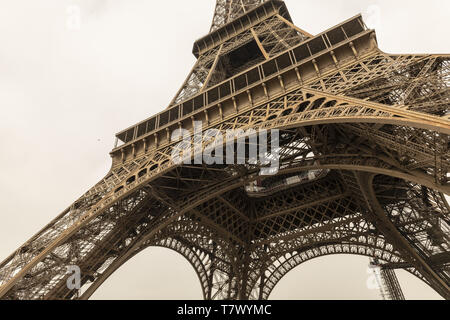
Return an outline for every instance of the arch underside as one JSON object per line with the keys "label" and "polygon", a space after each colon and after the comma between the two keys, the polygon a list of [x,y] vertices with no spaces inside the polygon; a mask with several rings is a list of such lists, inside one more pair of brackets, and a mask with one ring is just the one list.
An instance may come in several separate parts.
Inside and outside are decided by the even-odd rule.
{"label": "arch underside", "polygon": [[[379,258],[390,265],[407,269],[420,277],[445,297],[449,298],[449,207],[443,194],[450,194],[448,176],[450,160],[448,110],[449,99],[448,80],[449,63],[447,56],[394,56],[378,53],[326,79],[320,79],[304,88],[292,90],[263,104],[251,104],[239,114],[212,125],[221,131],[239,128],[280,129],[281,165],[277,176],[258,177],[261,165],[175,165],[169,161],[173,145],[163,146],[113,169],[106,177],[0,265],[0,298],[21,299],[60,299],[87,298],[117,269],[137,253],[149,246],[160,245],[176,250],[189,260],[199,275],[205,299],[266,299],[280,278],[291,269],[311,257],[347,251]],[[83,292],[69,291],[65,284],[68,265],[79,265],[82,271]],[[289,179],[297,182],[285,185]]]}
{"label": "arch underside", "polygon": [[237,1],[223,0],[217,0],[213,19],[210,31],[213,31],[223,26],[246,12],[251,10],[257,7],[267,0],[241,0]]}
{"label": "arch underside", "polygon": [[[249,193],[245,190],[246,184],[240,181],[242,176],[255,177],[252,172],[258,172],[257,167],[237,166],[231,175],[228,168],[218,166],[211,171],[201,166],[182,166],[160,178],[157,182],[139,190],[118,204],[116,208],[127,208],[127,213],[118,210],[115,225],[101,243],[87,255],[67,264],[81,265],[83,272],[83,282],[88,289],[80,298],[88,298],[113,272],[137,253],[149,246],[164,246],[179,252],[189,260],[198,274],[205,299],[267,299],[274,286],[290,268],[313,257],[342,252],[363,254],[391,264],[403,266],[429,283],[405,254],[394,249],[394,245],[376,228],[373,217],[368,216],[355,177],[361,172],[370,172],[377,176],[374,185],[379,194],[378,198],[398,228],[411,235],[408,240],[414,247],[421,246],[421,253],[433,259],[448,251],[448,243],[432,244],[426,231],[437,224],[444,234],[448,234],[448,206],[441,192],[433,191],[440,187],[430,180],[428,188],[421,184],[423,177],[404,173],[373,156],[357,157],[351,154],[323,157],[302,141],[296,144],[290,142],[312,134],[321,135],[314,130],[324,131],[323,127],[311,127],[297,135],[290,131],[283,132],[286,140],[281,168],[278,176],[267,178],[267,191]],[[87,235],[106,231],[106,213],[78,232],[72,241],[86,241]],[[63,271],[59,283],[46,298],[77,298],[77,292],[66,290]],[[276,181],[300,175],[305,179],[299,184],[279,188]],[[185,185],[186,195],[182,197],[172,191],[174,178],[180,177],[177,182]],[[323,172],[317,178],[305,177],[310,172]],[[201,190],[193,196],[188,190]],[[203,176],[202,180],[194,181],[194,176]],[[438,267],[449,262],[444,256],[444,263],[439,262]],[[443,277],[447,277],[447,270],[442,270]],[[249,247],[249,233],[253,238]],[[420,208],[428,208],[426,213]]]}

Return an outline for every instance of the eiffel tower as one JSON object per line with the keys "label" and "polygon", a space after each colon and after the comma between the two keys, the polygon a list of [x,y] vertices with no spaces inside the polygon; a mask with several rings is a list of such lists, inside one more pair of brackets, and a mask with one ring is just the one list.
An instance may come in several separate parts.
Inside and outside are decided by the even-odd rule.
{"label": "eiffel tower", "polygon": [[[151,246],[170,248],[186,258],[197,273],[205,299],[268,299],[275,286],[293,268],[314,258],[334,254],[355,254],[374,259],[386,270],[404,269],[421,279],[446,299],[450,298],[449,206],[444,195],[449,194],[450,72],[450,55],[418,54],[397,55],[385,53],[378,48],[375,31],[368,28],[359,14],[315,36],[295,26],[283,1],[240,0],[218,0],[209,34],[194,43],[193,52],[198,61],[167,109],[117,134],[115,148],[111,151],[112,167],[103,179],[0,264],[0,299],[88,299],[112,273],[137,254]],[[204,150],[213,143],[219,146],[218,136],[196,140],[195,124],[199,122],[203,123],[203,130],[215,129],[218,134],[235,129],[278,130],[279,171],[274,175],[261,175],[262,161],[247,161],[242,164],[175,163],[172,155],[179,141],[171,140],[171,133],[180,128],[189,133],[189,146],[199,145]],[[80,269],[80,286],[73,289],[67,285],[73,265]],[[245,147],[250,150],[252,143],[248,136]],[[390,270],[384,278],[393,278]]]}

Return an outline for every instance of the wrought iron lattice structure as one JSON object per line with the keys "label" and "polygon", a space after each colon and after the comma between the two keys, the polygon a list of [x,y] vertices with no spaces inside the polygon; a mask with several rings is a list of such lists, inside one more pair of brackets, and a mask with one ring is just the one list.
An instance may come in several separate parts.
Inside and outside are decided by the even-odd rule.
{"label": "wrought iron lattice structure", "polygon": [[[444,195],[450,192],[448,168],[450,164],[449,141],[450,55],[393,55],[382,52],[378,47],[375,32],[367,27],[358,15],[314,37],[293,24],[283,1],[218,0],[210,34],[195,42],[193,51],[198,60],[168,109],[117,134],[118,143],[112,151],[112,169],[103,179],[0,264],[0,299],[88,299],[115,270],[148,246],[166,247],[180,253],[191,263],[198,275],[205,299],[266,299],[283,276],[305,261],[330,254],[356,254],[378,259],[386,270],[405,269],[423,280],[446,299],[450,299],[449,206]],[[250,130],[280,129],[280,171],[274,176],[260,176],[261,162],[239,165],[176,164],[171,157],[179,142],[170,140],[170,133],[180,128],[190,131],[190,146],[235,143],[235,137],[219,140],[218,135],[232,129]],[[67,266],[78,265],[82,274],[80,290],[69,290],[66,284]],[[196,121],[202,121],[204,130],[215,129],[217,136],[199,140],[193,127]]]}

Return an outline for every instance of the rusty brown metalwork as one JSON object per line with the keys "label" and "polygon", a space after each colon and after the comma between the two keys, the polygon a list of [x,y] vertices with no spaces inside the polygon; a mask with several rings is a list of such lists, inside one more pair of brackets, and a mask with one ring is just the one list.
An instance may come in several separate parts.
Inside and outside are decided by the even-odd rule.
{"label": "rusty brown metalwork", "polygon": [[[391,55],[378,49],[375,31],[367,28],[358,15],[316,36],[294,26],[283,1],[217,0],[211,32],[194,44],[194,53],[198,60],[187,79],[167,109],[117,134],[118,145],[112,150],[112,169],[102,180],[0,264],[0,299],[88,299],[119,266],[150,246],[161,246],[177,251],[190,262],[198,275],[205,299],[266,299],[283,276],[305,261],[330,254],[357,254],[376,259],[384,266],[385,276],[396,286],[391,270],[404,269],[419,277],[446,299],[450,299],[449,206],[444,195],[450,193],[449,178],[450,155],[449,150],[450,118],[449,111],[450,55]],[[171,156],[176,144],[170,138],[170,132],[182,127],[194,136],[194,121],[202,121],[204,130],[213,128],[222,133],[232,129],[280,129],[280,170],[275,176],[259,176],[263,163],[236,165],[175,164]],[[81,290],[67,288],[67,267],[74,265],[81,269]]]}

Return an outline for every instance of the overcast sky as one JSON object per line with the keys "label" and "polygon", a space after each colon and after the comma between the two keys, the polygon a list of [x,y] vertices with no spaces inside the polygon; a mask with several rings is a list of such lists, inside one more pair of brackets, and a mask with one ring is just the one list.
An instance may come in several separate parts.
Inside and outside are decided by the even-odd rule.
{"label": "overcast sky", "polygon": [[[110,166],[109,153],[113,146],[115,133],[164,109],[181,85],[195,61],[191,51],[193,42],[208,32],[215,4],[215,0],[174,0],[160,1],[136,0],[0,0],[0,209],[0,261],[5,258],[104,176]],[[391,53],[450,53],[448,33],[450,25],[450,1],[446,0],[287,0],[286,4],[296,25],[311,33],[316,34],[362,12],[370,26],[376,26],[379,45],[383,51]],[[119,269],[93,297],[97,299],[121,298],[126,299],[202,299],[199,282],[189,263],[175,253],[164,249],[150,248]],[[323,258],[305,264],[289,274],[275,290],[271,298],[278,299],[379,299],[378,291],[366,288],[368,258],[361,257],[336,256]],[[405,272],[399,272],[400,280],[407,298],[439,298],[420,281]],[[73,19],[79,9],[80,15],[79,29]]]}

